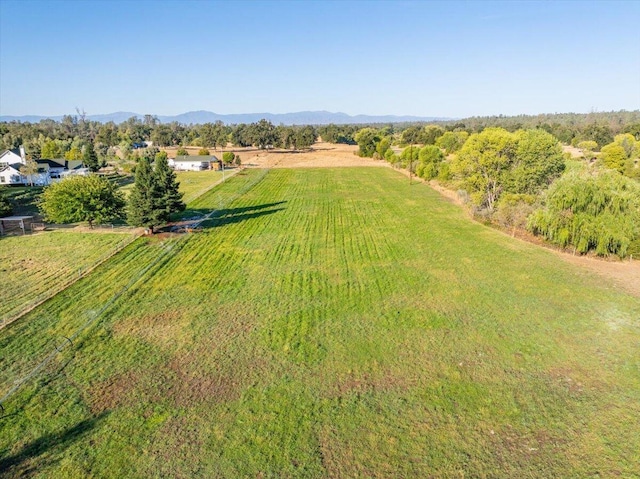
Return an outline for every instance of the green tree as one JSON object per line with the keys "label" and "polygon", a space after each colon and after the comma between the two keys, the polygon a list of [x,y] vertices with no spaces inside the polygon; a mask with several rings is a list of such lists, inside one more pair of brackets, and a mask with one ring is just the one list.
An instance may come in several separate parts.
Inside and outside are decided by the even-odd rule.
{"label": "green tree", "polygon": [[201,148],[198,153],[199,156],[209,156],[210,154],[209,150],[206,148]]}
{"label": "green tree", "polygon": [[92,228],[95,223],[100,224],[123,217],[125,202],[122,192],[117,189],[116,185],[104,178],[96,175],[88,175],[86,176],[74,176],[49,186],[44,190],[39,207],[47,220],[56,223],[66,223],[87,221]]}
{"label": "green tree", "polygon": [[179,148],[176,153],[177,156],[189,156],[189,152],[184,148]]}
{"label": "green tree", "polygon": [[110,147],[116,146],[119,142],[118,133],[118,127],[113,122],[109,122],[100,126],[94,141],[104,144]]}
{"label": "green tree", "polygon": [[128,222],[133,225],[147,227],[153,232],[154,227],[162,223],[162,219],[163,211],[158,208],[163,194],[154,173],[148,158],[142,157],[136,167],[134,186],[130,194],[127,215]]}
{"label": "green tree", "polygon": [[225,149],[229,140],[230,132],[229,128],[223,124],[219,119],[214,125],[214,129],[213,134],[215,141],[221,152]]}
{"label": "green tree", "polygon": [[304,126],[296,129],[294,134],[295,148],[298,149],[307,149],[311,147],[316,141],[317,137],[317,133],[315,129],[311,126]]}
{"label": "green tree", "polygon": [[424,140],[424,134],[425,132],[423,128],[419,126],[410,126],[402,131],[400,139],[401,144],[407,145],[416,144],[422,144]]}
{"label": "green tree", "polygon": [[249,128],[251,141],[253,145],[261,149],[264,149],[276,145],[279,139],[277,135],[276,127],[269,121],[265,119],[261,119],[258,123],[251,124]]}
{"label": "green tree", "polygon": [[541,129],[529,129],[515,132],[517,145],[514,161],[507,176],[505,183],[505,191],[516,194],[536,194],[545,188],[565,170],[565,163],[562,148],[554,136]]}
{"label": "green tree", "polygon": [[444,156],[439,147],[432,145],[427,145],[422,148],[419,151],[418,157],[419,161],[416,171],[417,176],[427,180],[433,179],[438,176],[440,163],[444,160]]}
{"label": "green tree", "polygon": [[381,138],[378,131],[372,128],[363,128],[356,133],[354,137],[359,147],[358,151],[358,155],[362,157],[372,157],[376,150],[377,145]]}
{"label": "green tree", "polygon": [[20,173],[28,179],[28,182],[32,187],[34,183],[33,178],[38,172],[38,166],[36,161],[28,157],[27,157],[25,163],[19,169]]}
{"label": "green tree", "polygon": [[478,205],[492,210],[504,187],[505,177],[513,164],[516,155],[517,143],[515,135],[501,128],[489,128],[470,136],[459,153],[453,160],[451,164],[452,173],[462,180],[463,185],[471,195],[474,202]]}
{"label": "green tree", "polygon": [[186,206],[182,199],[183,195],[179,190],[179,184],[176,179],[176,173],[169,167],[167,157],[157,153],[154,166],[154,178],[160,191],[160,195],[156,208],[159,213],[158,218],[161,222],[168,222],[172,213],[183,212]]}
{"label": "green tree", "polygon": [[72,146],[70,150],[69,150],[64,154],[64,158],[68,160],[82,160],[83,158],[83,153],[80,147],[76,146]]}
{"label": "green tree", "polygon": [[446,152],[448,154],[454,153],[460,150],[469,136],[469,134],[465,131],[450,131],[446,132],[436,140],[436,145],[441,148],[443,148]]}
{"label": "green tree", "polygon": [[564,171],[565,166],[561,148],[557,139],[542,129],[521,130],[511,133],[501,128],[488,128],[479,133],[471,135],[451,164],[452,172],[460,179],[476,204],[492,211],[497,200],[503,192],[518,194],[532,194],[540,192]]}
{"label": "green tree", "polygon": [[619,145],[623,147],[625,151],[627,158],[631,158],[639,153],[638,143],[633,135],[629,133],[619,134],[614,137],[614,143]]}
{"label": "green tree", "polygon": [[84,166],[93,172],[97,172],[104,164],[98,160],[98,156],[95,151],[94,146],[92,142],[89,142],[83,146],[82,159]]}
{"label": "green tree", "polygon": [[427,125],[424,129],[421,137],[423,145],[432,145],[436,144],[437,139],[445,133],[443,128],[439,126],[433,125]]}
{"label": "green tree", "polygon": [[624,147],[617,143],[611,143],[601,148],[601,158],[603,165],[610,169],[613,169],[621,173],[624,173],[627,155]]}
{"label": "green tree", "polygon": [[62,148],[61,150],[59,143],[55,140],[49,139],[43,144],[41,151],[41,158],[52,159],[57,159],[63,156]]}
{"label": "green tree", "polygon": [[230,165],[234,162],[235,158],[236,155],[232,152],[224,152],[222,156],[222,160],[225,165]]}
{"label": "green tree", "polygon": [[380,139],[380,140],[376,146],[376,151],[381,159],[387,157],[385,156],[387,152],[391,147],[392,141],[391,137],[387,136],[384,137]]}

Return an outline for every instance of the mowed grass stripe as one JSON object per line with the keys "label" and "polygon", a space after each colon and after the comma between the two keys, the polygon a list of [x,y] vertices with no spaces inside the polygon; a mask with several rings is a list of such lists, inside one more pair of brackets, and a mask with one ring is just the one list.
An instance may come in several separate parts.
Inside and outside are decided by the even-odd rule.
{"label": "mowed grass stripe", "polygon": [[[468,220],[459,209],[422,184],[412,184],[392,169],[273,170],[251,189],[238,196],[256,177],[237,177],[199,198],[201,211],[236,197],[201,233],[192,236],[129,296],[118,301],[66,367],[11,399],[20,412],[10,421],[0,422],[0,456],[14,473],[36,466],[46,475],[251,477],[415,477],[442,476],[540,477],[631,476],[638,471],[640,382],[638,349],[640,301],[560,261],[554,254],[510,238]],[[89,298],[103,287],[97,281],[81,281],[67,293],[82,304],[69,305],[62,296],[48,303],[50,319],[23,323],[25,337],[0,335],[7,363],[19,362],[49,333],[41,326],[91,310]],[[62,449],[54,447],[21,462],[20,451],[47,434],[55,436],[84,423],[82,436]],[[101,273],[112,278],[127,268],[129,254],[135,266],[162,243],[139,244]]]}

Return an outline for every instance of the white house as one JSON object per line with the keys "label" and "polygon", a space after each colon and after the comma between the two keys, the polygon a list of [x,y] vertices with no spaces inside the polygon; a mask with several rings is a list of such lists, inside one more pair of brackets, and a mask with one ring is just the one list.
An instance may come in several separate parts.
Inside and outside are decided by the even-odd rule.
{"label": "white house", "polygon": [[217,163],[219,160],[213,155],[195,155],[193,156],[178,156],[174,159],[169,157],[168,162],[169,166],[175,170],[182,171],[193,171],[208,170],[212,168],[212,163]]}
{"label": "white house", "polygon": [[25,182],[24,178],[18,169],[21,164],[0,164],[0,185],[15,185],[24,184]]}
{"label": "white house", "polygon": [[26,156],[25,151],[23,146],[17,149],[7,150],[0,153],[0,166],[4,165],[25,164],[26,162]]}
{"label": "white house", "polygon": [[62,159],[35,159],[38,169],[37,173],[29,176],[23,175],[20,170],[26,163],[26,156],[24,148],[22,145],[19,149],[3,151],[0,155],[0,185],[23,185],[32,184],[40,186],[48,185],[52,182],[71,175],[78,174],[87,174],[88,170],[83,167],[82,161],[73,161]]}

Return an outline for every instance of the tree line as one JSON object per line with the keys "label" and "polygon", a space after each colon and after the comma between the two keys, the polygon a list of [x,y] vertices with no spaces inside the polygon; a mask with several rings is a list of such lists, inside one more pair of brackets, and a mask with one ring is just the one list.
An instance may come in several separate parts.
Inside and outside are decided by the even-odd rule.
{"label": "tree line", "polygon": [[184,125],[177,123],[162,124],[155,117],[147,115],[142,119],[133,117],[117,125],[113,122],[103,123],[88,120],[83,116],[66,115],[61,121],[43,120],[38,123],[0,122],[0,148],[13,149],[23,145],[31,160],[39,158],[81,160],[94,171],[116,159],[116,147],[124,158],[151,142],[155,147],[194,146],[205,148],[224,148],[229,144],[239,147],[253,146],[259,148],[308,149],[315,143],[318,135],[316,127],[310,125],[298,126],[275,125],[264,119],[252,124],[225,125],[221,122],[192,125]]}
{"label": "tree line", "polygon": [[[582,149],[582,156],[578,158],[564,152],[560,141],[543,127],[508,130],[501,127],[487,127],[471,134],[464,129],[447,130],[439,125],[413,126],[394,133],[387,128],[362,128],[354,134],[359,155],[386,161],[426,180],[435,180],[458,193],[477,218],[506,228],[526,230],[562,247],[571,248],[576,252],[625,257],[631,254],[640,255],[640,137],[630,133],[617,133],[608,144],[599,145],[593,140],[583,140],[578,144]],[[634,125],[620,125],[619,131],[633,131]]]}

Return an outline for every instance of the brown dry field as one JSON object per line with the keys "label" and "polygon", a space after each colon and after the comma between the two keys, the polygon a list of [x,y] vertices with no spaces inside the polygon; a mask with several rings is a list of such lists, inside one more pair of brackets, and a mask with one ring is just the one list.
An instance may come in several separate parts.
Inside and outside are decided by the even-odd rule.
{"label": "brown dry field", "polygon": [[[367,158],[362,158],[355,155],[358,147],[353,145],[332,144],[318,141],[311,149],[296,151],[278,149],[262,150],[253,147],[241,148],[225,148],[225,151],[230,151],[239,155],[243,166],[251,168],[284,168],[349,167],[369,166],[378,167],[389,167],[388,163]],[[177,148],[163,148],[171,158],[176,155]],[[198,155],[199,147],[186,147],[190,155]],[[210,153],[221,158],[221,149],[209,149]]]}
{"label": "brown dry field", "polygon": [[[356,156],[357,146],[347,145],[339,145],[322,142],[318,142],[309,150],[295,152],[287,150],[262,150],[255,148],[228,148],[223,151],[231,151],[241,156],[243,166],[251,168],[296,168],[339,167],[392,167],[386,162]],[[557,249],[530,235],[525,232],[516,235],[517,238],[549,249],[566,261],[582,268],[586,271],[596,273],[634,295],[640,297],[640,258],[633,261],[606,260],[587,256],[574,255]],[[461,205],[456,193],[443,187],[432,181],[427,184],[448,200]],[[570,147],[565,147],[565,151],[569,151],[573,157],[581,156],[581,150]],[[197,155],[199,147],[188,147],[189,155]],[[165,148],[170,157],[175,155],[177,148]],[[220,157],[221,153],[219,149],[215,150],[211,149],[210,153]],[[406,170],[397,170],[402,173],[407,174]],[[418,178],[413,177],[417,181],[423,181]]]}

